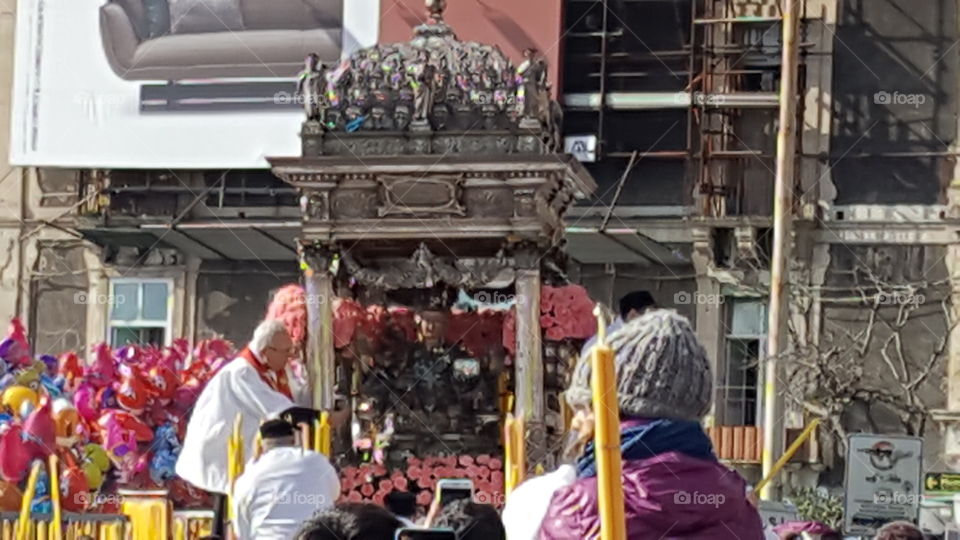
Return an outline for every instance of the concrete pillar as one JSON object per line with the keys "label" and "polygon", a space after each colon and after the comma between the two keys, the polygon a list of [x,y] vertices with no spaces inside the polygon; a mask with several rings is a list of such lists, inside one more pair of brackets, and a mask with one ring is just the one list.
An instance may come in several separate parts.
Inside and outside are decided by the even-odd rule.
{"label": "concrete pillar", "polygon": [[[956,240],[960,228],[952,225],[944,225],[947,229],[952,231],[954,241],[946,247],[946,255],[945,262],[948,272],[951,289],[951,319],[947,324],[952,324],[947,346],[947,363],[946,367],[947,391],[945,410],[933,411],[934,419],[940,423],[943,436],[943,460],[954,470],[960,470],[960,325],[954,324],[960,316],[960,244]],[[953,179],[946,190],[948,205],[948,217],[955,219],[960,215],[960,161],[954,165]],[[960,148],[960,142],[955,141],[951,146],[951,150],[955,152]]]}
{"label": "concrete pillar", "polygon": [[306,359],[306,366],[311,392],[313,408],[320,410],[330,410],[334,409],[336,376],[333,331],[333,276],[329,269],[332,258],[332,252],[313,246],[301,246],[300,257],[304,280],[307,308],[308,325]]}
{"label": "concrete pillar", "polygon": [[188,255],[186,258],[185,285],[185,301],[183,307],[184,326],[182,335],[192,343],[196,341],[197,335],[197,313],[198,305],[197,284],[199,276],[199,270],[202,263],[199,257]]}
{"label": "concrete pillar", "polygon": [[[947,351],[948,357],[946,366],[947,386],[946,409],[933,412],[934,418],[941,423],[943,435],[943,460],[954,470],[960,470],[960,325],[954,325],[949,336]],[[947,256],[945,260],[950,276],[951,290],[951,317],[954,322],[960,317],[960,244],[955,243],[947,246]],[[960,191],[960,185],[950,187],[952,191]]]}
{"label": "concrete pillar", "polygon": [[803,115],[800,130],[800,149],[804,156],[799,158],[800,214],[803,219],[813,219],[819,214],[821,201],[831,205],[836,196],[836,189],[833,185],[829,163],[816,156],[829,154],[832,119],[832,98],[833,50],[838,9],[838,0],[806,0],[803,9],[806,27],[806,41],[814,44],[803,58],[806,76],[803,86]]}
{"label": "concrete pillar", "polygon": [[[722,346],[724,337],[724,306],[721,302],[695,301],[696,319],[695,327],[698,338],[703,345],[711,362],[714,392],[720,382],[719,361],[723,352]],[[719,299],[722,293],[720,283],[709,275],[709,270],[713,265],[713,253],[709,227],[699,227],[692,230],[693,241],[692,260],[696,274],[696,291],[684,291],[689,299]],[[705,425],[710,426],[714,425],[715,417],[720,411],[716,410],[717,401],[714,395],[710,412],[705,420]]]}

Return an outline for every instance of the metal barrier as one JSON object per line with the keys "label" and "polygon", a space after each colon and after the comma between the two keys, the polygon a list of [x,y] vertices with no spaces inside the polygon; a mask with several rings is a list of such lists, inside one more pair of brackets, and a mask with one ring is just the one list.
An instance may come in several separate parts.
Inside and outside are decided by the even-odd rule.
{"label": "metal barrier", "polygon": [[[88,536],[94,540],[126,540],[129,535],[129,520],[125,515],[103,514],[85,514],[63,513],[63,526],[64,540],[80,540]],[[54,539],[50,531],[53,518],[51,514],[32,514],[28,523],[27,538],[41,540]],[[14,512],[2,512],[0,516],[0,540],[16,540],[15,531],[19,515]]]}
{"label": "metal barrier", "polygon": [[174,523],[173,527],[174,531],[174,540],[198,540],[203,537],[212,534],[214,514],[213,510],[183,510],[174,512]]}

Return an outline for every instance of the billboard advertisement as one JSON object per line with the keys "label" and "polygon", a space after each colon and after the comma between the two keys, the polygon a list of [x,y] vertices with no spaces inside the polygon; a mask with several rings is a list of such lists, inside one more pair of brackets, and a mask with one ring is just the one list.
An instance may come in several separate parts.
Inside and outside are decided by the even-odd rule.
{"label": "billboard advertisement", "polygon": [[33,0],[18,2],[10,159],[14,165],[92,168],[266,168],[265,156],[300,155],[298,132],[304,113],[294,97],[297,77],[307,54],[316,53],[323,62],[334,63],[360,47],[375,45],[379,34],[381,0]]}

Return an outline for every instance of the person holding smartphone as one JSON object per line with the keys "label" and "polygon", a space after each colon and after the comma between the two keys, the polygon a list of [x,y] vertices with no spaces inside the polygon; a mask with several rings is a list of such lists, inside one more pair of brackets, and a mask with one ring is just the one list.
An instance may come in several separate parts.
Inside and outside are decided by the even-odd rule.
{"label": "person holding smartphone", "polygon": [[497,510],[491,505],[476,503],[468,499],[461,499],[452,502],[441,509],[434,523],[435,527],[453,530],[456,534],[457,540],[506,540],[506,532]]}

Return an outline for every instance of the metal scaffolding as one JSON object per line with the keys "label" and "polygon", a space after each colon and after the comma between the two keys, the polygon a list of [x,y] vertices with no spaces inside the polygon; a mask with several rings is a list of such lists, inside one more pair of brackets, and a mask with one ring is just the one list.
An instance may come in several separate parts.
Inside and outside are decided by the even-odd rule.
{"label": "metal scaffolding", "polygon": [[[565,99],[568,113],[568,133],[590,133],[596,136],[597,159],[627,160],[639,154],[626,168],[639,175],[643,160],[686,161],[680,180],[693,195],[696,214],[713,218],[752,214],[770,215],[773,186],[773,148],[780,73],[780,30],[782,19],[779,2],[756,3],[733,0],[606,0],[589,4],[568,0],[568,34]],[[644,130],[644,111],[657,111],[668,115],[672,109],[686,129],[682,137],[665,137],[646,148],[632,143],[637,137],[629,131]],[[620,117],[629,118],[630,130],[616,129]],[[761,129],[770,134],[768,140],[753,140]],[[620,183],[629,183],[630,174],[617,175]],[[655,130],[652,120],[647,130]]]}

